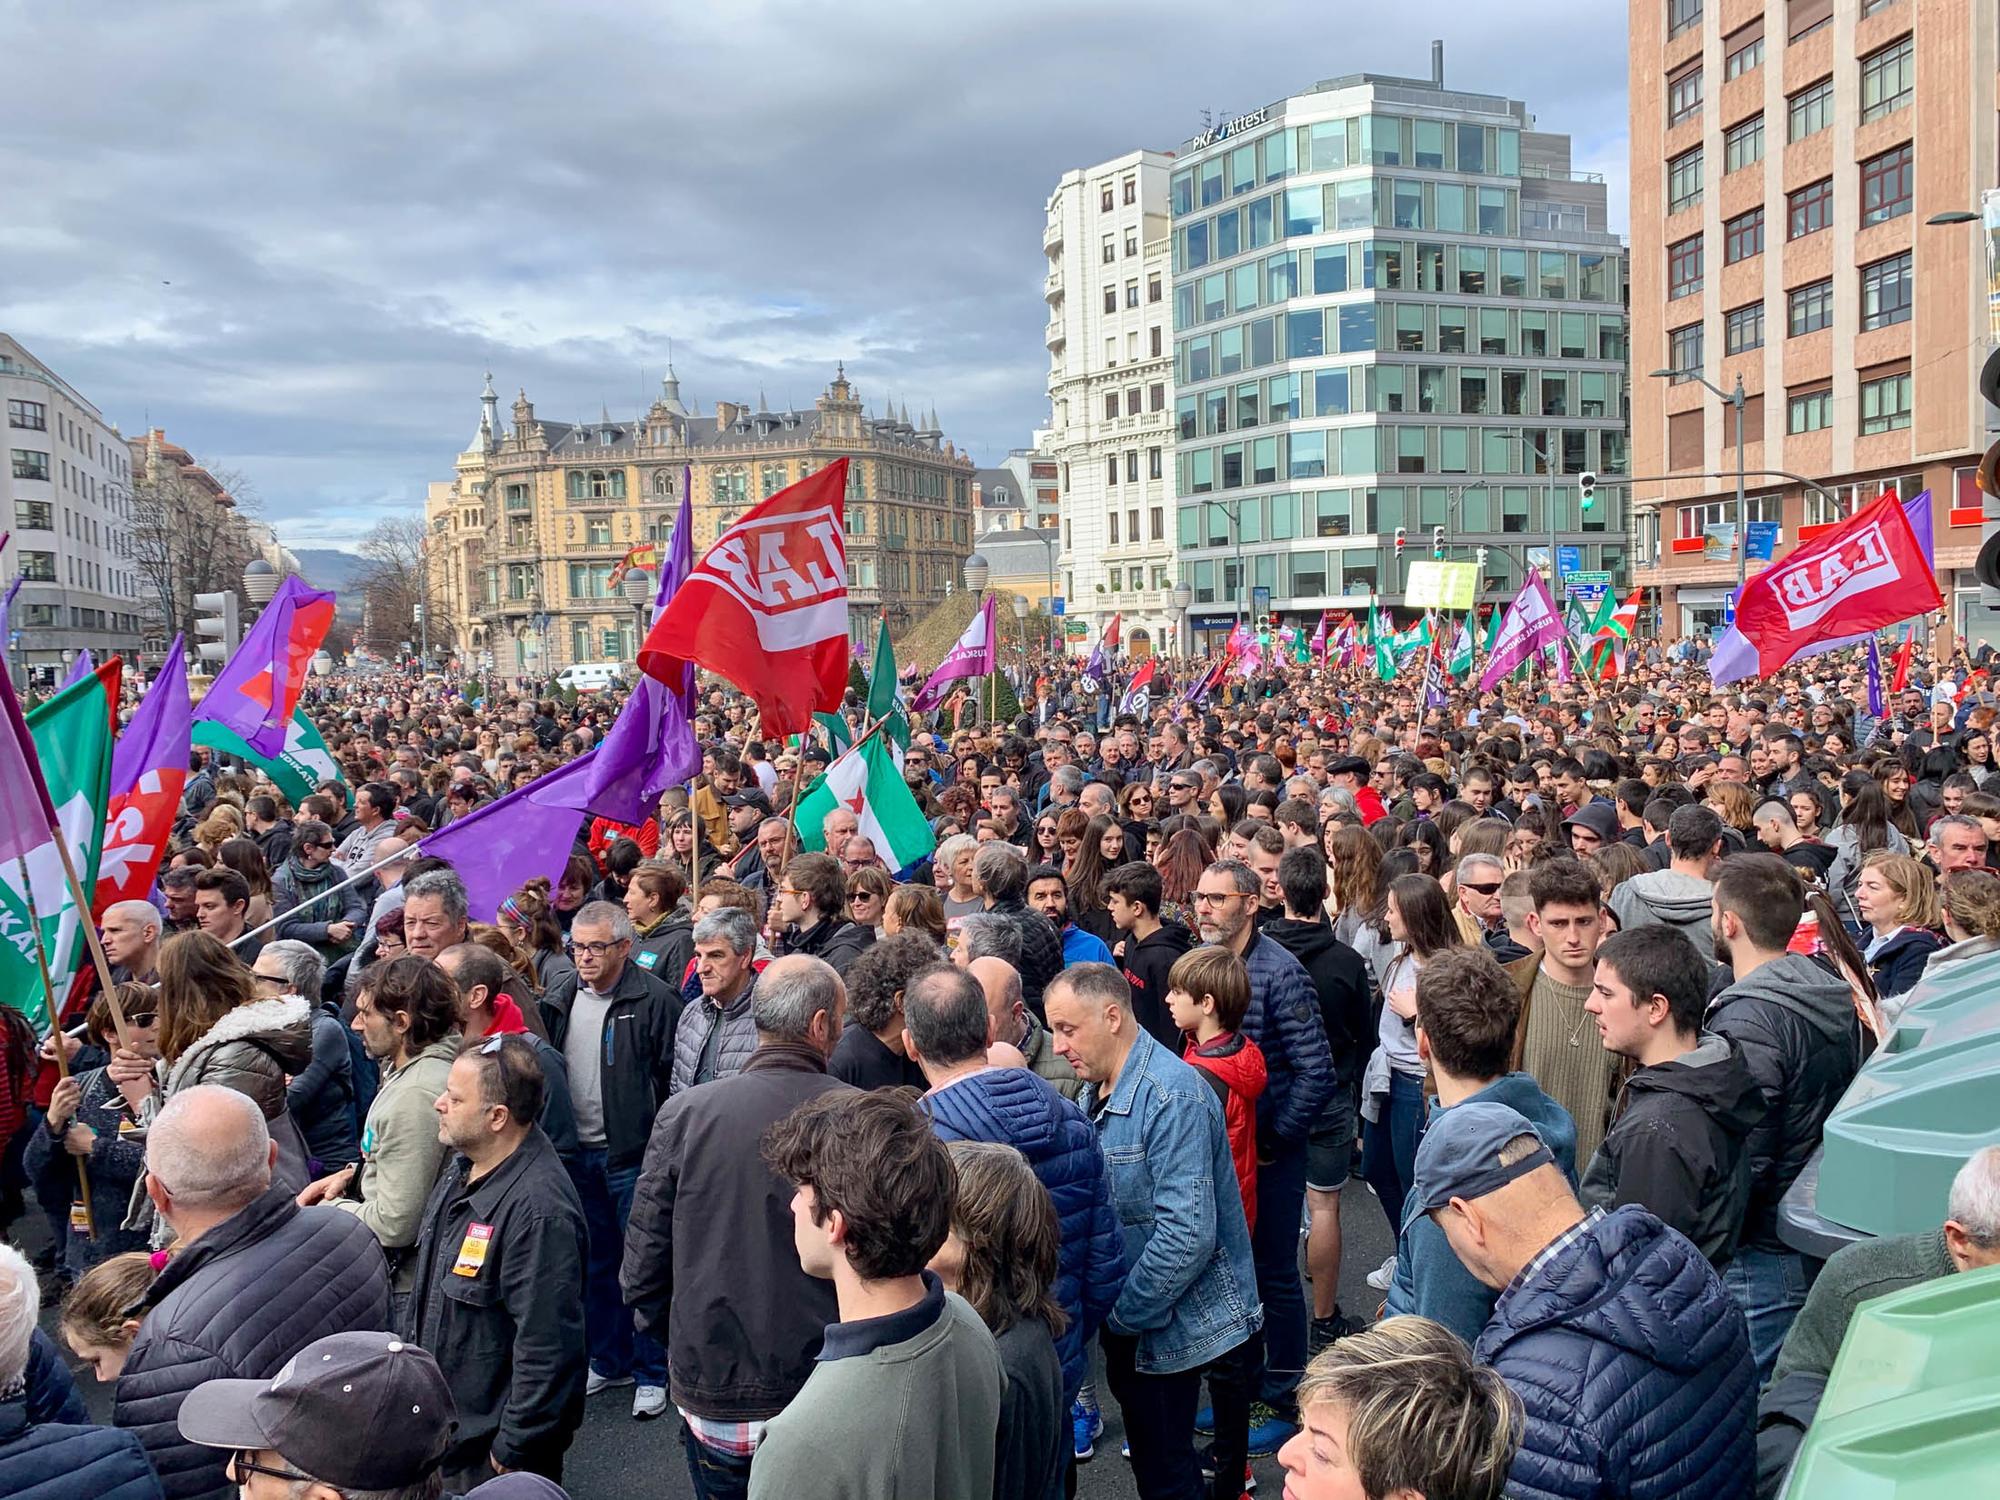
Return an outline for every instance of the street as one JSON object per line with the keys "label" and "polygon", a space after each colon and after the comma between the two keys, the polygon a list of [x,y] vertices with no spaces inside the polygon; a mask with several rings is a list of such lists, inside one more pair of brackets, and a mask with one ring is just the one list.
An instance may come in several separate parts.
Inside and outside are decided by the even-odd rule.
{"label": "street", "polygon": [[[682,1454],[679,1420],[671,1415],[648,1423],[630,1418],[631,1388],[609,1389],[588,1403],[585,1422],[569,1454],[564,1483],[574,1500],[614,1500],[637,1495],[653,1500],[692,1500],[693,1493]],[[1351,1314],[1378,1306],[1381,1294],[1368,1287],[1364,1278],[1390,1251],[1388,1224],[1367,1188],[1357,1177],[1343,1193],[1344,1246],[1341,1306]],[[1100,1378],[1098,1386],[1107,1428],[1098,1442],[1097,1456],[1080,1470],[1079,1494],[1097,1500],[1121,1500],[1136,1495],[1129,1466],[1118,1456],[1122,1427],[1116,1406]],[[71,1358],[71,1370],[95,1421],[110,1421],[111,1393]],[[17,1242],[30,1254],[45,1240],[42,1221],[32,1212],[16,1225]],[[1256,1461],[1261,1496],[1275,1500],[1283,1478],[1274,1458]],[[56,1337],[54,1309],[40,1319],[44,1330]]]}

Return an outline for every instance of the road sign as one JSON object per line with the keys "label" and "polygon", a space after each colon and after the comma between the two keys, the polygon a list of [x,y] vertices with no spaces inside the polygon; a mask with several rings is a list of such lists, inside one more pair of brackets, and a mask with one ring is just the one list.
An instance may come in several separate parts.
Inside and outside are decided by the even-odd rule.
{"label": "road sign", "polygon": [[1052,598],[1050,605],[1050,613],[1057,618],[1065,616],[1066,601],[1062,596]]}
{"label": "road sign", "polygon": [[1582,558],[1582,547],[1573,545],[1564,545],[1557,548],[1558,570],[1561,576],[1567,580],[1578,576]]}
{"label": "road sign", "polygon": [[1601,590],[1609,587],[1611,580],[1611,572],[1603,570],[1573,570],[1565,574],[1565,580],[1572,591],[1595,587]]}

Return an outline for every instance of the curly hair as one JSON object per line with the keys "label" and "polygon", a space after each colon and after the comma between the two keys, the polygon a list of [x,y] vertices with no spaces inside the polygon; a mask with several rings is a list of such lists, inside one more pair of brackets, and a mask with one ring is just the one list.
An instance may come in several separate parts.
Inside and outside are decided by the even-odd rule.
{"label": "curly hair", "polygon": [[848,1021],[877,1034],[901,1013],[901,994],[913,975],[927,966],[940,962],[943,956],[940,945],[919,932],[906,931],[871,943],[852,963],[846,976]]}

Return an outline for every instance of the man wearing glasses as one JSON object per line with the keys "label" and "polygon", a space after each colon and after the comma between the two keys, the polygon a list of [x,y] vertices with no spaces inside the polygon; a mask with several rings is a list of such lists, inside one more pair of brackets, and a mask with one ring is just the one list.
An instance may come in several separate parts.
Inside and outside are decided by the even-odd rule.
{"label": "man wearing glasses", "polygon": [[1174,814],[1192,816],[1199,811],[1200,778],[1191,771],[1181,771],[1174,774],[1167,784],[1167,798],[1170,811]]}
{"label": "man wearing glasses", "polygon": [[1456,867],[1455,882],[1458,901],[1454,916],[1464,942],[1474,946],[1490,943],[1495,932],[1505,930],[1501,915],[1500,889],[1505,877],[1504,865],[1497,856],[1475,853],[1463,856]]}

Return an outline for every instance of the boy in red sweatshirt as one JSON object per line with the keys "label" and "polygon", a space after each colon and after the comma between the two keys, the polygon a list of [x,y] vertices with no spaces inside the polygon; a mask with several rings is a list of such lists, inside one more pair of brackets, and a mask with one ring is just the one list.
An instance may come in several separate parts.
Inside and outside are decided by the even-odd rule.
{"label": "boy in red sweatshirt", "polygon": [[[1184,1033],[1183,1060],[1201,1072],[1215,1090],[1223,1110],[1234,1167],[1247,1225],[1255,1225],[1257,1160],[1255,1107],[1267,1081],[1266,1061],[1258,1045],[1238,1029],[1250,1003],[1250,981],[1245,963],[1233,950],[1220,946],[1195,947],[1174,961],[1168,975],[1165,1002],[1173,1021]],[[1247,1358],[1254,1339],[1205,1367],[1214,1422],[1214,1441],[1204,1458],[1213,1500],[1233,1500],[1245,1494],[1249,1476],[1248,1445],[1250,1413]]]}

